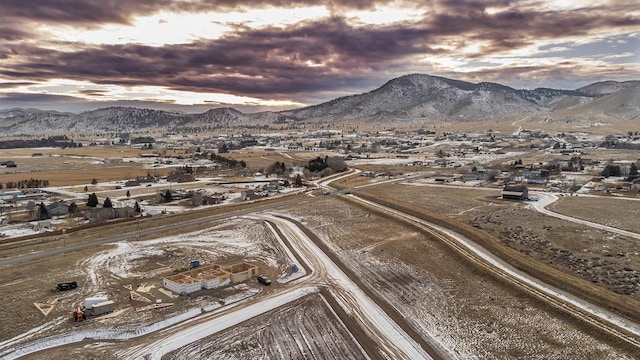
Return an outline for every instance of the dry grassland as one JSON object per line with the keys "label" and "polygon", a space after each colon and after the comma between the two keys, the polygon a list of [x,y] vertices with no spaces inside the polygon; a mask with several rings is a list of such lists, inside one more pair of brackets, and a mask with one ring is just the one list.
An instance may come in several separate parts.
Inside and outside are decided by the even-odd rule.
{"label": "dry grassland", "polygon": [[626,200],[618,198],[608,197],[598,197],[568,196],[561,198],[549,206],[548,209],[559,213],[593,222],[629,231],[636,232],[640,231],[640,198],[637,200],[630,199]]}
{"label": "dry grassland", "polygon": [[498,359],[529,358],[533,357],[550,358],[581,359],[594,356],[598,357],[623,356],[626,350],[617,348],[595,332],[585,329],[582,324],[494,278],[460,257],[447,246],[406,223],[372,209],[341,200],[333,196],[311,204],[290,209],[291,216],[296,216],[324,240],[343,261],[367,284],[395,307],[425,336],[434,336],[446,347],[453,349],[462,358],[474,357]]}
{"label": "dry grassland", "polygon": [[239,161],[243,160],[247,164],[247,168],[259,170],[265,169],[277,161],[286,163],[287,168],[294,166],[304,166],[312,159],[318,157],[335,156],[335,153],[321,152],[316,152],[276,151],[241,152],[225,154],[221,154],[222,156],[235,159]]}
{"label": "dry grassland", "polygon": [[[145,152],[141,150],[122,147],[88,147],[75,149],[17,149],[1,150],[0,157],[4,160],[12,160],[19,166],[15,168],[2,168],[0,176],[0,183],[5,183],[31,179],[48,180],[50,186],[61,186],[89,184],[94,178],[101,182],[127,179],[149,174],[167,175],[171,169],[146,169],[143,164],[131,163],[123,163],[103,164],[102,159],[111,158],[136,157]],[[43,156],[30,156],[37,152]]]}
{"label": "dry grassland", "polygon": [[527,208],[523,203],[497,200],[498,189],[493,196],[475,189],[466,189],[422,186],[386,185],[360,193],[381,199],[392,205],[451,228],[474,240],[492,252],[527,272],[556,286],[577,294],[586,299],[636,320],[640,311],[640,255],[637,251],[636,240],[566,221],[545,216]]}

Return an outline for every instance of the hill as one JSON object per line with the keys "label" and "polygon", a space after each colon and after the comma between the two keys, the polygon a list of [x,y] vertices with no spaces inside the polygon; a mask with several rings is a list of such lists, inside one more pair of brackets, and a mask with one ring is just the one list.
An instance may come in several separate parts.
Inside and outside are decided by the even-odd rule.
{"label": "hill", "polygon": [[588,122],[593,121],[612,123],[637,119],[640,114],[640,81],[617,82],[613,81],[598,82],[575,90],[561,90],[546,88],[539,88],[532,90],[518,90],[500,84],[487,82],[475,83],[422,74],[412,74],[392,79],[379,88],[366,93],[338,98],[325,103],[288,111],[245,114],[233,108],[216,108],[200,114],[191,114],[167,111],[124,107],[113,107],[73,114],[33,109],[13,109],[0,112],[0,136],[35,135],[49,135],[93,132],[97,134],[187,128],[197,131],[225,128],[253,128],[268,125],[276,126],[293,123],[347,123],[356,120],[373,124],[397,124],[420,123],[432,121],[462,122],[514,120],[527,118],[533,121],[547,121],[553,119]]}

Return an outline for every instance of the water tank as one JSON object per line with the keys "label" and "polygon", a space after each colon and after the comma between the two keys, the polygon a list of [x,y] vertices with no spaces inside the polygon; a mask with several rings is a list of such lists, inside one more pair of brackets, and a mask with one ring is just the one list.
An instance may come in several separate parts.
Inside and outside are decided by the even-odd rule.
{"label": "water tank", "polygon": [[298,271],[298,267],[295,263],[291,265],[291,268],[292,272],[296,272]]}

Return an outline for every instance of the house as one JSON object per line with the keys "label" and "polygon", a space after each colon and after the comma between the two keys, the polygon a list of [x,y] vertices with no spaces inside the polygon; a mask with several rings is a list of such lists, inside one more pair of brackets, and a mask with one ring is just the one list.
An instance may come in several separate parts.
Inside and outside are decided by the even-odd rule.
{"label": "house", "polygon": [[140,184],[138,180],[129,180],[125,182],[124,186],[127,187],[139,186]]}
{"label": "house", "polygon": [[277,193],[280,189],[280,183],[277,181],[271,181],[267,184],[263,185],[263,187],[262,188],[264,192],[269,193]]}
{"label": "house", "polygon": [[155,176],[151,175],[147,175],[145,176],[137,176],[135,180],[139,183],[156,183],[158,180],[159,179]]}
{"label": "house", "polygon": [[474,181],[481,180],[483,179],[483,175],[479,173],[475,172],[477,173],[465,173],[461,174],[462,181]]}
{"label": "house", "polygon": [[487,171],[485,167],[481,165],[477,164],[470,164],[462,167],[462,171],[466,173],[483,174],[487,173]]}
{"label": "house", "polygon": [[502,198],[512,200],[528,200],[528,188],[524,185],[506,185],[502,191]]}
{"label": "house", "polygon": [[453,177],[441,176],[437,176],[439,177],[435,177],[434,181],[438,183],[448,183],[454,180]]}
{"label": "house", "polygon": [[292,166],[290,169],[290,177],[295,177],[298,175],[303,176],[305,168],[302,166]]}
{"label": "house", "polygon": [[89,210],[84,212],[84,219],[89,221],[91,223],[97,223],[115,219],[120,219],[133,217],[136,215],[134,207],[127,206],[122,208],[92,208]]}
{"label": "house", "polygon": [[19,198],[23,198],[25,197],[24,193],[20,190],[16,189],[7,189],[3,190],[0,190],[0,200],[11,201],[11,200],[15,200]]}
{"label": "house", "polygon": [[211,205],[220,204],[221,202],[221,198],[217,197],[213,197],[208,195],[198,194],[200,193],[194,193],[189,199],[188,203],[192,206]]}
{"label": "house", "polygon": [[121,218],[128,218],[135,217],[136,215],[135,208],[131,206],[127,206],[119,208],[114,208],[115,212],[114,215],[116,219]]}
{"label": "house", "polygon": [[38,221],[36,225],[34,226],[34,230],[39,232],[43,232],[52,228],[51,221],[49,220],[41,220],[43,221]]}
{"label": "house", "polygon": [[64,216],[68,214],[69,212],[69,206],[66,204],[62,202],[58,201],[50,204],[46,206],[47,212],[48,212],[50,216],[55,217]]}
{"label": "house", "polygon": [[262,196],[254,192],[254,190],[243,190],[241,193],[241,200],[246,201],[255,200],[261,197],[263,197]]}

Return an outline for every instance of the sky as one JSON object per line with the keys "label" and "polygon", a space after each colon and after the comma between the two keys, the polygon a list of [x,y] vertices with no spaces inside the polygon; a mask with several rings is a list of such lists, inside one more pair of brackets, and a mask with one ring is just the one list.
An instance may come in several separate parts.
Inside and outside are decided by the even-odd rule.
{"label": "sky", "polygon": [[370,91],[399,76],[420,73],[473,82],[495,82],[518,89],[550,88],[575,89],[597,81],[612,80],[640,80],[640,3],[636,0],[371,0],[313,1],[259,0],[255,1],[237,0],[0,0],[0,110],[18,107],[76,112],[111,106],[129,106],[195,112],[230,106],[244,112],[288,109],[321,103],[338,97]]}

